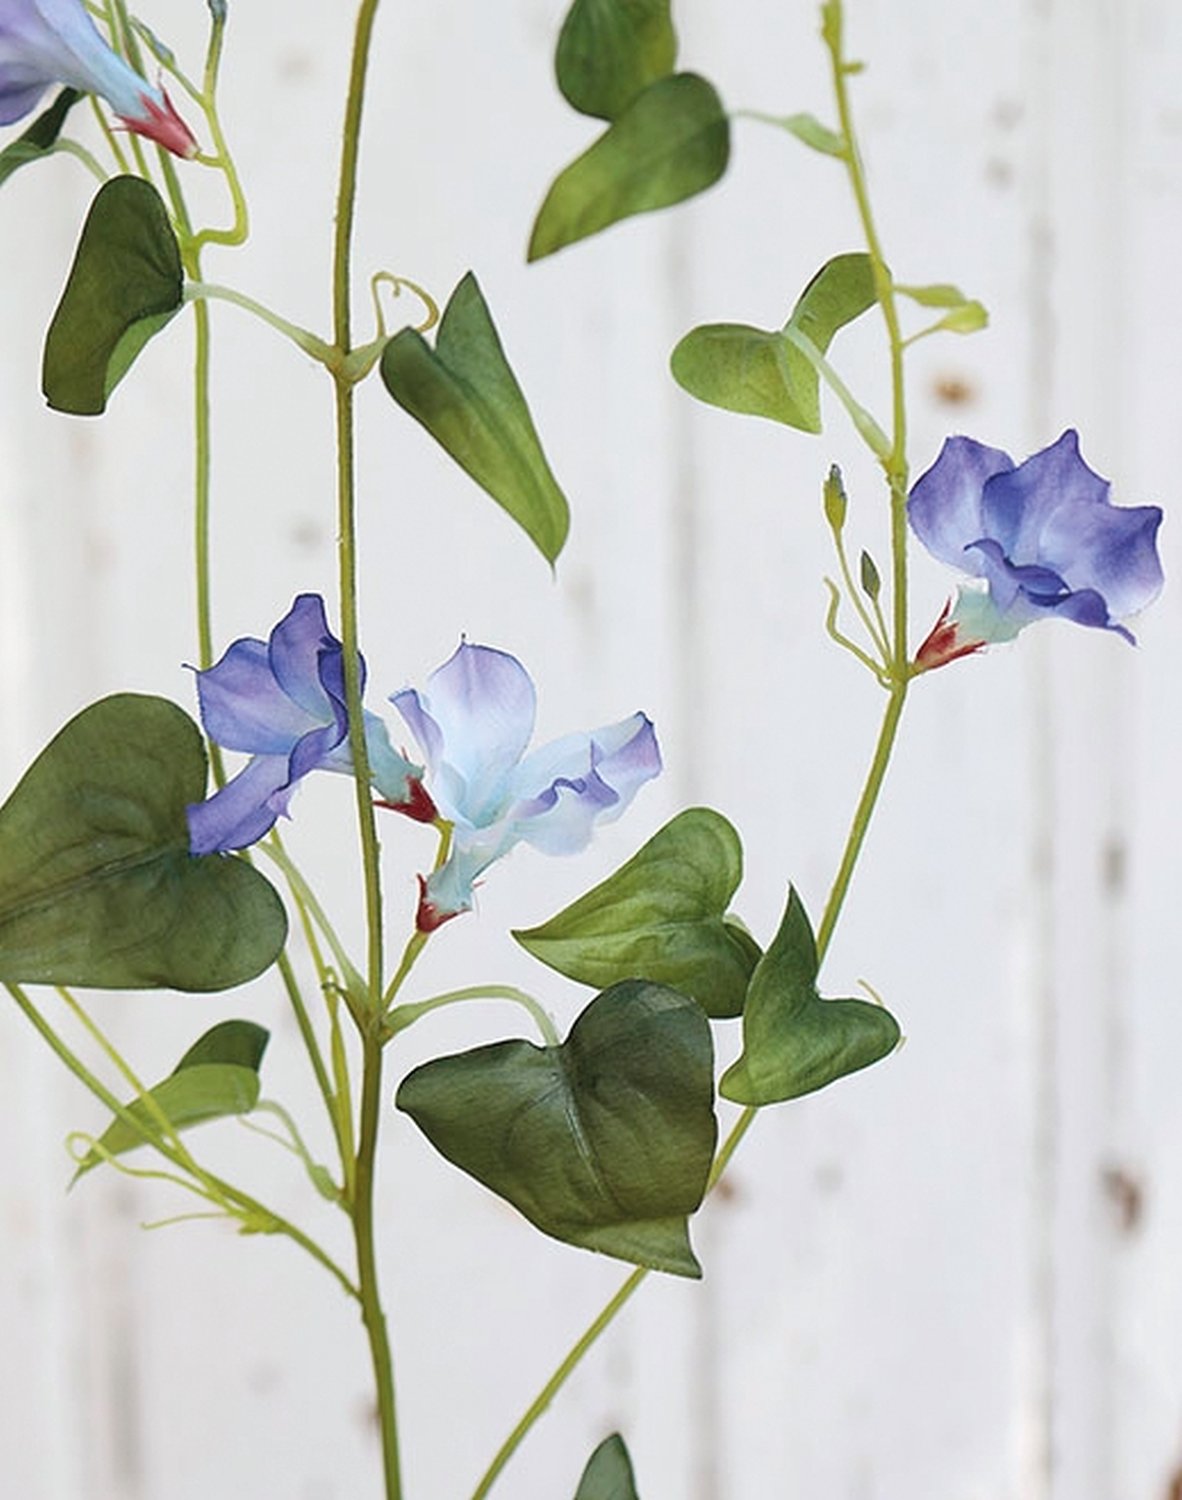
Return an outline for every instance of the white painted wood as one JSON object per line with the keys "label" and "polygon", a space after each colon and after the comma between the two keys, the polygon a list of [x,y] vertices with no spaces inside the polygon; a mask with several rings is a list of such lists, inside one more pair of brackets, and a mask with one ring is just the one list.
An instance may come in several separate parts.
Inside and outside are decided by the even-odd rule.
{"label": "white painted wood", "polygon": [[[1181,608],[1171,591],[1140,626],[1141,648],[1055,627],[917,684],[898,758],[824,977],[834,993],[868,979],[903,1019],[909,1043],[890,1063],[761,1119],[696,1231],[705,1284],[652,1280],[570,1384],[496,1492],[526,1500],[568,1495],[591,1445],[616,1424],[628,1434],[645,1500],[1168,1500],[1182,1457],[1182,1203],[1177,921]],[[825,257],[858,242],[836,165],[743,120],[729,177],[701,201],[524,267],[522,248],[544,184],[594,133],[556,98],[549,61],[562,4],[436,2],[381,13],[366,130],[356,264],[415,276],[442,296],[474,264],[575,511],[556,583],[500,513],[373,387],[362,391],[362,622],[374,701],[441,662],[462,632],[516,651],[538,678],[543,736],[648,708],[661,730],[668,774],[578,861],[519,854],[490,876],[478,916],[445,928],[423,959],[416,994],[483,977],[533,988],[567,1025],[583,992],[541,971],[502,934],[542,918],[612,868],[680,805],[703,800],[733,817],[748,847],[740,911],[766,940],[792,880],[819,911],[870,750],[879,695],[823,638],[821,476],[836,457],[855,497],[852,539],[885,554],[881,487],[832,410],[822,441],[696,406],[664,374],[668,349],[693,322],[729,318],[772,326]],[[1086,455],[1126,503],[1171,502],[1180,463],[1178,310],[1171,277],[1182,247],[1182,20],[1168,0],[1005,0],[991,8],[849,0],[850,39],[871,65],[854,90],[885,241],[901,280],[955,280],[991,307],[988,334],[916,346],[912,366],[913,460],[922,468],[952,429],[1024,454],[1078,423]],[[0,1011],[0,1492],[32,1500],[190,1500],[211,1495],[357,1500],[378,1492],[364,1343],[346,1300],[293,1247],[198,1224],[141,1234],[134,1225],[185,1208],[166,1188],[94,1179],[66,1198],[65,1133],[102,1122],[13,1011]],[[39,349],[90,187],[63,161],[15,177],[1,196],[4,352],[0,367],[0,667],[8,710],[0,729],[5,787],[70,713],[103,693],[130,687],[190,700],[187,334],[180,324],[151,347],[100,423],[46,413],[35,391]],[[396,1338],[409,1500],[465,1500],[498,1442],[623,1274],[611,1263],[549,1242],[448,1166],[390,1110],[382,1182],[383,1267]],[[218,642],[265,631],[302,588],[336,592],[328,383],[263,327],[216,308]],[[336,127],[348,51],[348,9],[294,0],[282,9],[234,6],[224,107],[255,209],[251,246],[210,259],[210,271],[312,326],[324,324]],[[813,6],[680,4],[683,62],[712,76],[730,107],[831,114]],[[310,1080],[277,986],[265,980],[230,998],[96,997],[93,1010],[153,1078],[214,1018],[242,1013],[273,1027],[266,1091],[315,1118]],[[324,779],[301,790],[291,831],[351,939],[357,882],[348,786]],[[206,1131],[210,1158],[349,1253],[344,1235],[282,1154],[230,1124]],[[425,1056],[517,1030],[517,1015],[495,1005],[425,1021],[400,1047],[391,1078]],[[427,836],[385,830],[392,929],[408,919]],[[838,345],[843,371],[882,408],[881,335],[868,319]],[[202,7],[161,6],[149,19],[183,51],[198,46]],[[916,558],[914,628],[934,620],[950,580]]]}

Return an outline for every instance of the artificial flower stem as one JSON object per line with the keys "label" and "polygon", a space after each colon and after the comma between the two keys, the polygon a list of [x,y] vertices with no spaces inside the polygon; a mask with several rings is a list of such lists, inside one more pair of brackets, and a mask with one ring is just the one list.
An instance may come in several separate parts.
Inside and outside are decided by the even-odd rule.
{"label": "artificial flower stem", "polygon": [[[334,380],[337,441],[339,586],[345,697],[363,863],[367,933],[368,1012],[362,1019],[362,1083],[352,1213],[363,1321],[368,1337],[376,1387],[386,1500],[402,1500],[402,1485],[391,1349],[378,1287],[373,1218],[376,1156],[382,1092],[383,933],[379,851],[362,712],[358,636],[356,526],[355,421],[353,384],[339,370]],[[343,364],[351,352],[351,253],[354,228],[360,135],[373,30],[379,0],[361,0],[357,14],[343,129],[332,265],[333,332],[337,355]]]}
{"label": "artificial flower stem", "polygon": [[136,1115],[111,1092],[72,1051],[43,1017],[21,985],[6,981],[5,988],[37,1031],[67,1068],[111,1113],[169,1161],[187,1171],[195,1171],[199,1184],[213,1191],[203,1194],[212,1201],[235,1205],[250,1216],[258,1228],[284,1235],[300,1246],[332,1274],[351,1297],[360,1301],[360,1290],[328,1254],[306,1234],[249,1195],[196,1165],[186,1153],[180,1154],[167,1142],[155,1136],[145,1119]]}
{"label": "artificial flower stem", "polygon": [[536,1421],[542,1416],[577,1365],[647,1277],[647,1268],[638,1268],[629,1276],[572,1348],[502,1445],[474,1491],[470,1500],[485,1500],[496,1480]]}
{"label": "artificial flower stem", "polygon": [[506,1000],[519,1005],[529,1013],[547,1045],[555,1048],[561,1042],[552,1018],[534,997],[516,987],[503,985],[477,985],[443,993],[418,1002],[401,1004],[389,1011],[386,1018],[391,1034],[398,1034],[430,1012],[453,1004],[479,1000]]}
{"label": "artificial flower stem", "polygon": [[228,229],[204,228],[195,238],[195,248],[199,250],[206,243],[234,246],[245,242],[249,234],[249,213],[247,203],[220,119],[217,103],[217,90],[226,20],[226,16],[214,13],[204,71],[202,96],[200,101],[214,144],[214,160],[221,170],[230,194],[233,211],[233,225]]}
{"label": "artificial flower stem", "polygon": [[233,288],[215,283],[191,280],[184,287],[184,300],[199,305],[206,300],[214,299],[228,302],[250,313],[293,342],[304,352],[328,368],[332,368],[336,358],[336,350],[310,331],[291,322],[253,298]]}

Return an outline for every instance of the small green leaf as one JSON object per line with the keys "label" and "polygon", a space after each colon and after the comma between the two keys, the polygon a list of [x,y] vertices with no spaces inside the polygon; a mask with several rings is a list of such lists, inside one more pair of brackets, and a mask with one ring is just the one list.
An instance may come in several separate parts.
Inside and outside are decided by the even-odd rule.
{"label": "small green leaf", "polygon": [[988,325],[988,312],[980,301],[969,301],[950,312],[929,331],[945,330],[961,334],[967,334],[979,331]]}
{"label": "small green leaf", "polygon": [[942,283],[916,286],[894,284],[894,291],[925,307],[946,308],[959,307],[970,301],[956,285]]}
{"label": "small green leaf", "polygon": [[619,1434],[612,1434],[595,1449],[583,1472],[575,1500],[639,1500],[631,1462],[626,1446]]}
{"label": "small green leaf", "polygon": [[724,1075],[719,1089],[724,1097],[745,1105],[762,1105],[792,1099],[824,1087],[843,1076],[871,1065],[893,1051],[901,1038],[897,1021],[884,1007],[857,999],[821,1000],[816,988],[818,965],[812,929],[795,890],[790,890],[786,911],[776,937],[759,964],[752,979],[743,1018],[744,1051],[738,1060]]}
{"label": "small green leaf", "polygon": [[630,978],[665,984],[693,997],[710,1016],[718,1018],[740,1015],[750,977],[761,955],[758,946],[742,926],[724,915],[742,877],[742,849],[738,834],[723,816],[707,808],[694,808],[679,814],[606,880],[543,925],[512,933],[518,942],[538,959],[570,978],[600,988]]}
{"label": "small green leaf", "polygon": [[595,143],[555,179],[541,207],[531,235],[528,257],[531,262],[630,216],[675,204],[705,190],[722,176],[730,156],[729,122],[715,89],[699,75],[687,73],[664,77],[643,90]]}
{"label": "small green leaf", "polygon": [[[781,334],[738,324],[714,324],[694,328],[678,343],[671,357],[672,374],[681,386],[698,399],[731,411],[761,416],[814,434],[821,431],[819,376],[811,361]],[[803,334],[824,355],[837,331],[867,310],[877,300],[871,258],[863,252],[834,257],[822,267],[805,288],[786,326]]]}
{"label": "small green leaf", "polygon": [[434,349],[414,330],[406,327],[387,342],[381,361],[381,376],[393,399],[417,420],[470,476],[490,494],[526,532],[551,564],[565,543],[569,527],[569,506],[547,463],[525,399],[510,366],[475,276],[468,272],[453,292],[438,328]]}
{"label": "small green leaf", "polygon": [[99,190],[86,219],[67,283],[46,336],[41,386],[51,408],[72,414],[89,415],[103,413],[109,395],[145,342],[173,317],[183,302],[183,278],[179,248],[162,200],[153,186],[139,178],[125,176],[112,179]]}
{"label": "small green leaf", "polygon": [[523,1041],[505,1041],[429,1062],[409,1073],[395,1099],[443,1156],[509,1202],[545,1233],[569,1243],[674,1274],[697,1277],[701,1270],[689,1244],[687,1218],[702,1201],[718,1132],[712,1108],[713,1064],[709,1022],[696,1002],[666,987],[632,981],[611,987],[588,1004],[561,1045],[542,1048]]}
{"label": "small green leaf", "polygon": [[42,159],[50,153],[59,136],[68,113],[75,103],[84,96],[77,90],[66,88],[59,92],[50,107],[41,113],[25,131],[0,152],[0,184],[4,183],[17,169],[33,161]]}
{"label": "small green leaf", "polygon": [[833,157],[844,159],[846,155],[845,141],[840,134],[825,126],[810,113],[798,113],[778,119],[781,126],[810,148]]}
{"label": "small green leaf", "polygon": [[556,52],[556,74],[561,93],[577,111],[611,121],[616,119],[645,87],[672,72],[676,56],[676,38],[670,15],[670,0],[574,0],[563,24]]}
{"label": "small green leaf", "polygon": [[225,990],[258,975],[276,959],[286,938],[287,922],[282,902],[268,881],[239,857],[191,856],[185,808],[205,797],[206,761],[199,728],[179,707],[161,698],[127,694],[102,699],[73,718],[40,754],[0,810],[0,980],[112,988],[169,988],[192,991]]}
{"label": "small green leaf", "polygon": [[[235,1020],[217,1024],[188,1049],[172,1074],[147,1092],[157,1108],[153,1109],[142,1096],[128,1103],[128,1112],[154,1134],[160,1133],[156,1113],[161,1111],[178,1131],[213,1119],[250,1112],[258,1102],[260,1087],[258,1072],[270,1033],[251,1021]],[[106,1159],[145,1144],[144,1137],[128,1122],[116,1117],[80,1163],[73,1181]]]}

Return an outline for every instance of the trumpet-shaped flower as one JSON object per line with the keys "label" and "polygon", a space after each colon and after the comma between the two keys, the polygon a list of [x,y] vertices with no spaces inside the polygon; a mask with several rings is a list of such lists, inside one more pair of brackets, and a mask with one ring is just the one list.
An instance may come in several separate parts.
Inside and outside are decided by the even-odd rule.
{"label": "trumpet-shaped flower", "polygon": [[627,807],[640,786],[660,773],[661,761],[652,722],[642,713],[590,733],[573,733],[526,754],[534,730],[536,699],[533,683],[523,666],[507,652],[465,643],[429,677],[425,693],[408,688],[391,697],[427,762],[428,783],[440,816],[454,825],[449,856],[443,865],[421,881],[418,927],[425,932],[472,906],[474,884],[483,871],[521,841],[548,853],[571,853],[586,847],[596,824],[616,819]]}
{"label": "trumpet-shaped flower", "polygon": [[1140,611],[1156,597],[1164,582],[1155,542],[1163,512],[1156,506],[1120,508],[1109,503],[1109,483],[1093,472],[1080,456],[1077,433],[1069,429],[1054,443],[1016,466],[1008,454],[959,435],[947,439],[934,465],[915,483],[908,501],[908,521],[923,544],[938,559],[981,582],[961,589],[954,607],[948,605],[915,658],[918,670],[927,670],[993,642],[1009,640],[1035,620],[1056,617],[1116,632],[1132,643],[1134,637],[1120,621]]}
{"label": "trumpet-shaped flower", "polygon": [[[304,593],[272,631],[268,641],[247,637],[234,642],[214,667],[196,673],[201,716],[208,736],[224,748],[247,752],[252,758],[243,770],[210,798],[187,808],[191,853],[200,854],[243,848],[259,840],[285,812],[298,781],[316,768],[353,774],[344,686],[343,647],[328,629],[322,597]],[[435,811],[421,788],[422,768],[411,765],[392,749],[382,721],[367,711],[364,716],[366,748],[373,784],[385,800],[418,818],[433,819]]]}
{"label": "trumpet-shaped flower", "polygon": [[104,97],[126,128],[149,138],[180,157],[196,155],[197,143],[164,91],[147,83],[105,42],[79,0],[0,0],[0,124],[12,123],[32,110],[46,89],[55,82]]}

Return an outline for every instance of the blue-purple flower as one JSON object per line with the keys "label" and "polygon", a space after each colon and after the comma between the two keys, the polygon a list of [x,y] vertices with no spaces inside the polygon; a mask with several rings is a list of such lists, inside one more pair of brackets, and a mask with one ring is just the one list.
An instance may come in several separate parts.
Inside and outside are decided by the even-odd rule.
{"label": "blue-purple flower", "polygon": [[[187,809],[192,854],[202,854],[244,848],[260,839],[286,811],[297,783],[311,771],[320,769],[353,774],[344,688],[342,644],[329,632],[322,597],[303,593],[265,641],[247,637],[234,642],[214,667],[196,673],[201,716],[209,738],[223,747],[252,755],[245,768],[210,798]],[[421,788],[422,768],[412,765],[392,749],[382,721],[367,711],[364,717],[366,746],[373,785],[385,801],[418,817],[434,817],[434,811]]]}
{"label": "blue-purple flower", "polygon": [[197,143],[164,91],[147,83],[105,42],[79,0],[0,0],[0,124],[9,124],[30,112],[50,85],[61,84],[104,97],[122,123],[131,131],[145,136],[181,157],[196,155]]}
{"label": "blue-purple flower", "polygon": [[1133,637],[1122,621],[1147,606],[1161,590],[1163,578],[1155,543],[1163,512],[1156,506],[1120,508],[1109,503],[1109,483],[1093,472],[1080,456],[1077,433],[1069,429],[1054,443],[1016,466],[1008,454],[959,435],[947,439],[934,465],[915,483],[908,501],[908,521],[923,544],[938,559],[981,582],[961,588],[954,608],[949,605],[916,656],[916,670],[927,670],[993,642],[1009,640],[1035,620],[1056,617],[1116,632],[1132,643]]}
{"label": "blue-purple flower", "polygon": [[547,853],[571,853],[586,847],[597,824],[615,819],[626,809],[640,786],[660,773],[661,761],[652,722],[642,713],[590,733],[573,733],[526,754],[535,725],[536,694],[528,673],[514,657],[497,649],[465,643],[429,677],[425,693],[406,688],[391,698],[426,759],[429,790],[442,818],[454,825],[447,862],[422,881],[417,926],[425,932],[472,906],[474,882],[489,866],[521,841]]}

